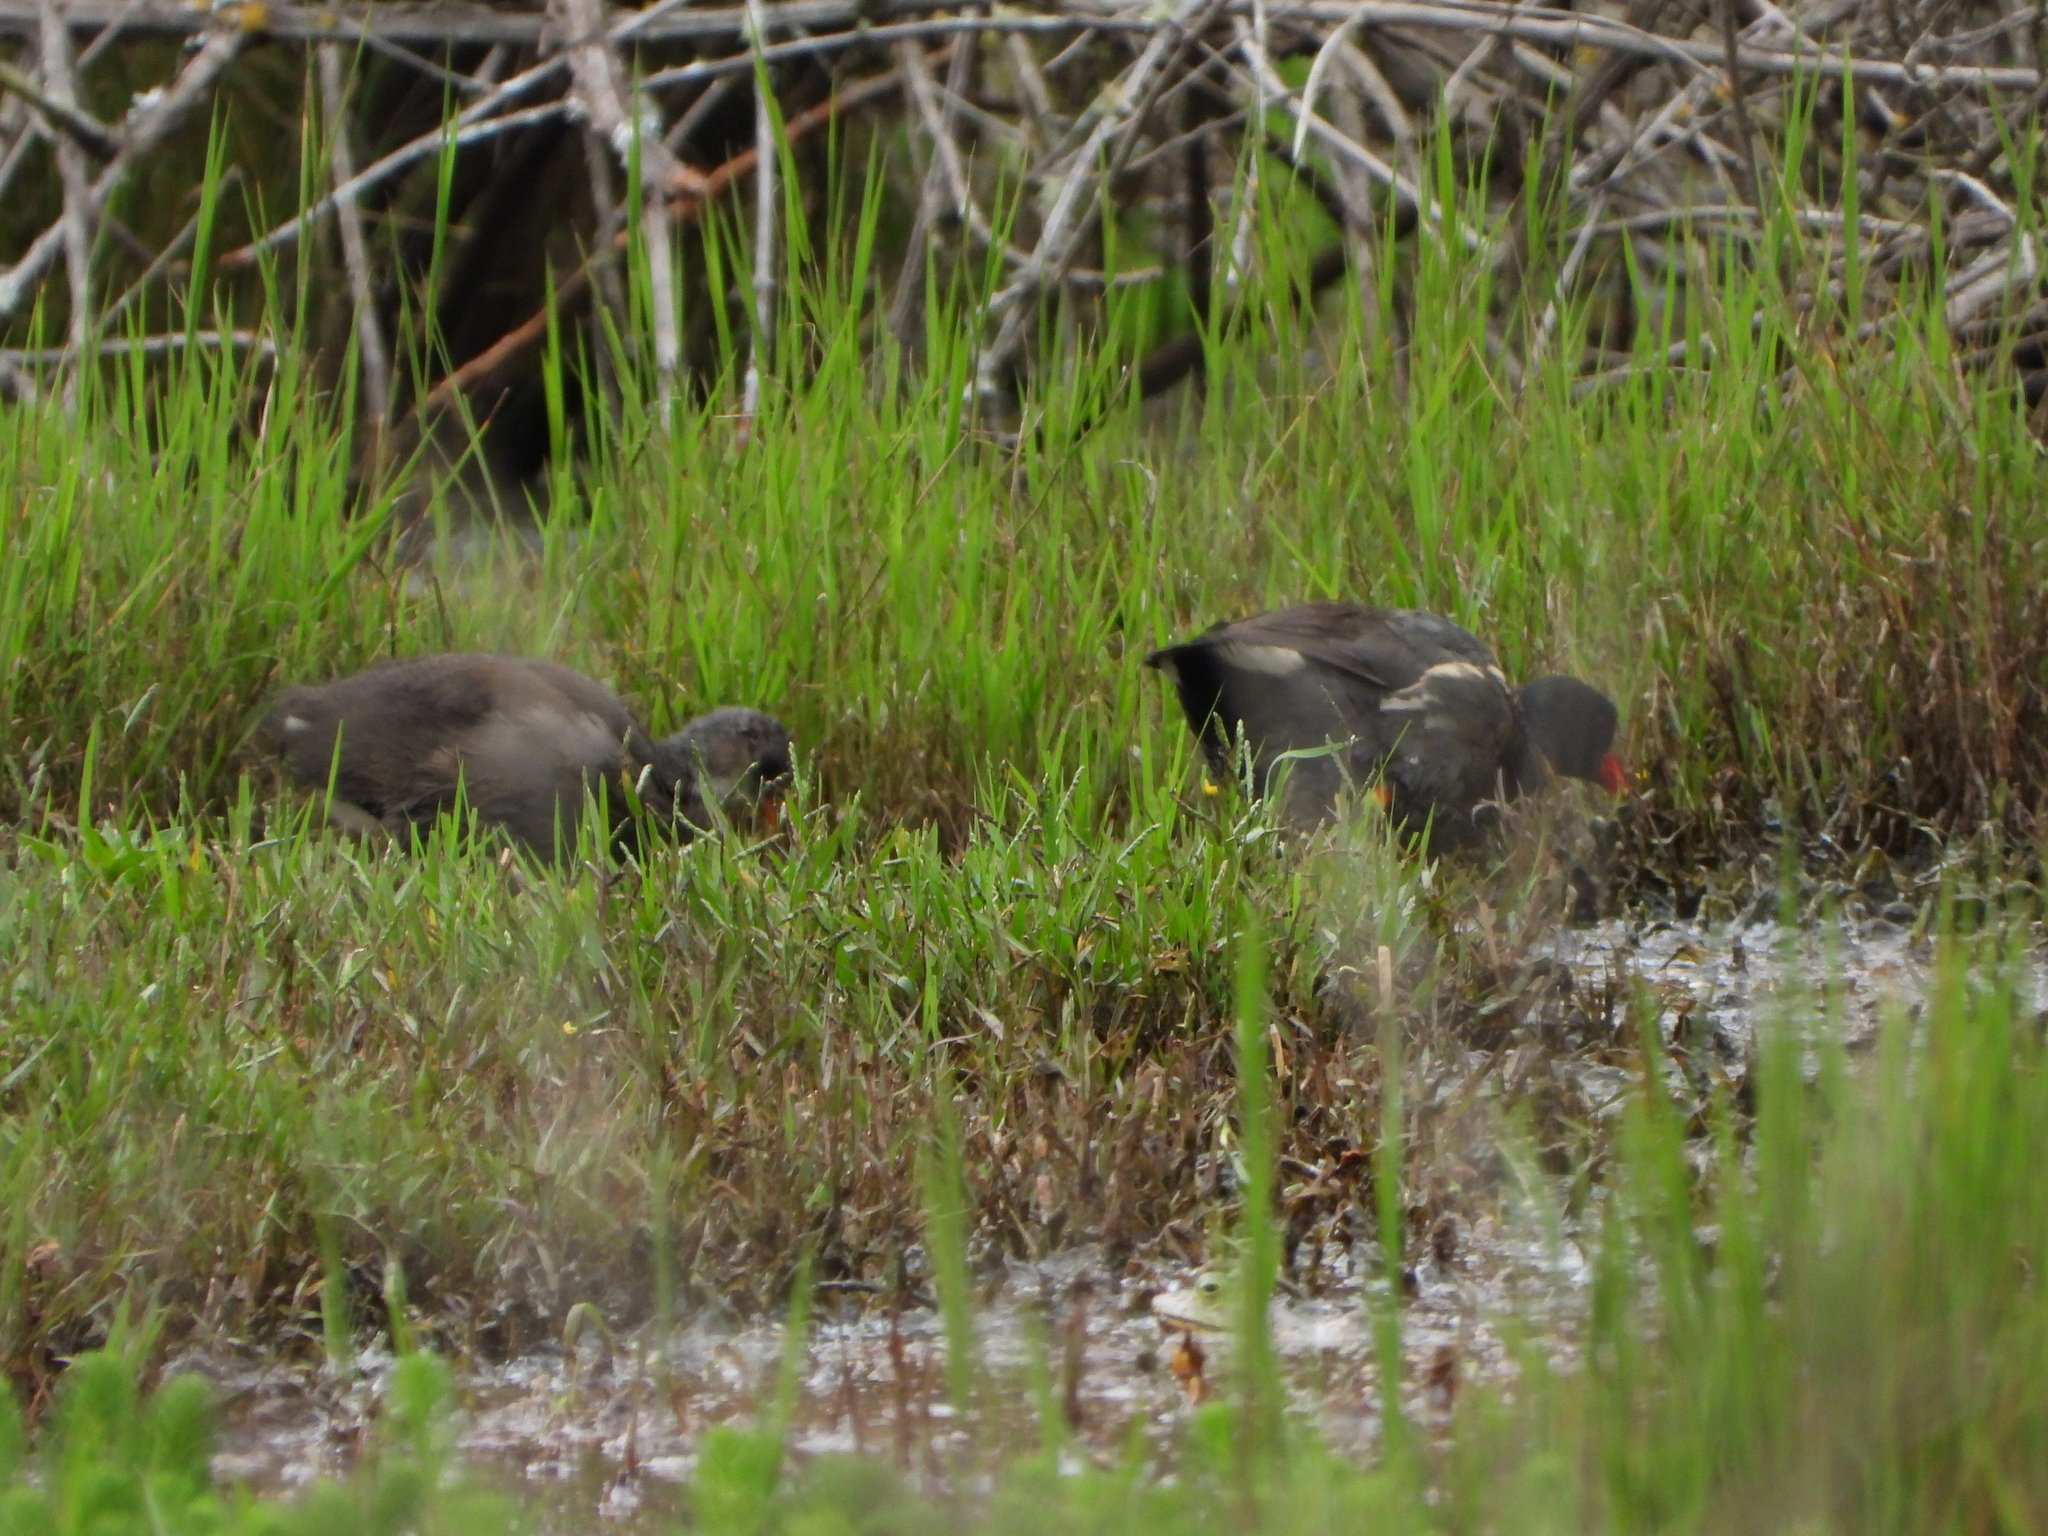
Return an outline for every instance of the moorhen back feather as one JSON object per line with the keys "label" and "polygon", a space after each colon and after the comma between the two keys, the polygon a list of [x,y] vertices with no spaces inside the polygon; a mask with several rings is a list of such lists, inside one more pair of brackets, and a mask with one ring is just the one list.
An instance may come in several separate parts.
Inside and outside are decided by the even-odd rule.
{"label": "moorhen back feather", "polygon": [[1214,626],[1190,641],[1154,652],[1146,661],[1171,679],[1214,773],[1233,773],[1239,742],[1249,751],[1257,792],[1269,794],[1283,762],[1289,765],[1281,811],[1290,825],[1311,826],[1333,816],[1341,789],[1380,778],[1396,823],[1415,832],[1427,826],[1439,843],[1469,839],[1479,806],[1539,788],[1552,772],[1621,788],[1622,769],[1610,750],[1618,718],[1613,702],[1576,678],[1548,677],[1514,690],[1479,639],[1448,619],[1425,611],[1317,601]]}
{"label": "moorhen back feather", "polygon": [[668,738],[653,740],[610,689],[564,666],[540,659],[478,654],[440,654],[387,662],[325,684],[292,688],[282,695],[262,729],[299,783],[323,790],[332,779],[336,820],[359,826],[373,822],[402,841],[429,828],[462,797],[482,822],[499,826],[544,861],[572,854],[585,801],[603,793],[613,841],[632,840],[628,789],[639,797],[647,819],[685,840],[713,824],[716,814],[774,796],[791,772],[789,734],[778,720],[752,709],[722,708],[699,717]]}

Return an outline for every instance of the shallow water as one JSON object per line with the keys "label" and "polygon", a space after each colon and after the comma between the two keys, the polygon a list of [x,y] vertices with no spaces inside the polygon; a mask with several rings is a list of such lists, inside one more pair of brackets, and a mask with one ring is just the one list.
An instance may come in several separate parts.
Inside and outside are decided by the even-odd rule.
{"label": "shallow water", "polygon": [[[549,1350],[499,1364],[470,1363],[460,1373],[462,1453],[482,1471],[522,1483],[564,1514],[594,1508],[631,1526],[666,1520],[694,1468],[700,1435],[713,1424],[753,1421],[774,1398],[784,1348],[780,1320],[731,1325],[701,1320],[660,1342],[650,1330],[613,1348]],[[1133,1263],[1115,1271],[1089,1246],[1034,1264],[1013,1265],[985,1289],[975,1320],[994,1421],[975,1424],[974,1439],[1014,1447],[1039,1441],[1033,1375],[1074,1431],[1073,1452],[1109,1464],[1128,1450],[1134,1431],[1163,1462],[1192,1401],[1170,1358],[1189,1333],[1207,1358],[1206,1389],[1227,1391],[1228,1337],[1166,1324],[1152,1301],[1186,1287],[1196,1273],[1183,1263]],[[944,1481],[952,1454],[971,1441],[946,1398],[940,1318],[927,1306],[894,1312],[864,1297],[824,1298],[813,1318],[790,1442],[798,1457],[851,1452],[888,1457],[926,1484]],[[1445,1421],[1455,1392],[1476,1375],[1505,1375],[1510,1357],[1490,1319],[1511,1316],[1548,1337],[1566,1334],[1586,1267],[1569,1240],[1555,1256],[1532,1234],[1472,1230],[1449,1260],[1424,1259],[1403,1316],[1407,1411],[1416,1423]],[[368,1351],[344,1380],[316,1364],[245,1361],[201,1351],[177,1363],[213,1377],[227,1400],[217,1474],[272,1490],[345,1471],[371,1436],[391,1357]],[[1362,1283],[1351,1254],[1327,1253],[1317,1295],[1280,1295],[1271,1310],[1274,1339],[1295,1407],[1338,1449],[1365,1454],[1377,1440],[1378,1380],[1367,1295],[1385,1296],[1382,1283]]]}
{"label": "shallow water", "polygon": [[[1193,1398],[1227,1381],[1228,1337],[1166,1320],[1200,1313],[1194,1267],[1160,1255],[1112,1267],[1098,1249],[1085,1247],[984,1275],[975,1313],[986,1390],[976,1411],[994,1416],[969,1435],[946,1398],[940,1320],[929,1306],[893,1307],[862,1289],[821,1287],[799,1385],[791,1439],[798,1457],[850,1452],[889,1456],[920,1482],[940,1482],[968,1443],[1034,1445],[1041,1400],[1073,1427],[1073,1454],[1114,1460],[1139,1437],[1164,1461]],[[460,1368],[461,1450],[477,1470],[522,1484],[567,1529],[596,1509],[625,1529],[668,1527],[707,1426],[755,1420],[773,1399],[784,1350],[780,1320],[734,1321],[701,1316],[663,1341],[652,1332]],[[1567,971],[1579,994],[1646,988],[1679,1076],[1739,1085],[1773,1017],[1822,1017],[1850,1054],[1871,1045],[1884,1019],[1924,1002],[1933,951],[1904,924],[1874,918],[1825,930],[1784,930],[1773,924],[1612,923],[1554,934],[1531,959]],[[1413,1423],[1443,1425],[1457,1393],[1477,1380],[1511,1380],[1516,1339],[1569,1369],[1590,1270],[1558,1188],[1502,1194],[1413,1259],[1402,1316],[1404,1407]],[[344,1381],[317,1366],[201,1348],[175,1363],[215,1378],[226,1402],[218,1473],[268,1489],[345,1471],[371,1435],[390,1357],[367,1353]],[[1380,1416],[1372,1317],[1386,1294],[1375,1244],[1332,1244],[1298,1255],[1294,1273],[1313,1278],[1275,1298],[1271,1327],[1295,1410],[1341,1452],[1370,1453]],[[1633,1077],[1614,1051],[1521,1036],[1464,1064],[1493,1096],[1518,1094],[1544,1074],[1567,1081],[1595,1116],[1619,1114]],[[2023,1007],[2048,1004],[2048,966],[2037,949],[2022,980]],[[1207,1359],[1194,1374],[1184,1338]]]}

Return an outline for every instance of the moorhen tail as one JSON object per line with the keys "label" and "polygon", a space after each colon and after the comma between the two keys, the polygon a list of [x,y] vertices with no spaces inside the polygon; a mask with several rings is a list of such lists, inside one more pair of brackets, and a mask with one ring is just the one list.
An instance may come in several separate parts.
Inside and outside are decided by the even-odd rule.
{"label": "moorhen tail", "polygon": [[580,673],[546,660],[495,655],[444,654],[387,662],[329,683],[288,689],[269,713],[262,730],[299,783],[322,790],[332,781],[336,820],[363,830],[373,823],[403,841],[426,830],[461,797],[483,822],[499,826],[542,860],[561,860],[573,853],[584,802],[602,791],[614,842],[632,842],[629,789],[638,796],[647,818],[685,841],[713,824],[717,813],[775,799],[791,772],[790,737],[779,721],[752,709],[722,708],[700,717],[667,739],[653,740],[613,692]]}
{"label": "moorhen tail", "polygon": [[1379,778],[1396,824],[1452,843],[1470,838],[1478,806],[1539,788],[1553,772],[1621,787],[1622,771],[1610,749],[1618,718],[1612,701],[1575,679],[1553,676],[1514,690],[1479,639],[1451,621],[1427,612],[1318,601],[1214,626],[1192,640],[1154,652],[1146,661],[1171,679],[1214,773],[1232,773],[1240,742],[1249,753],[1256,789],[1266,795],[1283,763],[1288,764],[1281,813],[1291,825],[1309,827],[1333,816],[1341,790]]}

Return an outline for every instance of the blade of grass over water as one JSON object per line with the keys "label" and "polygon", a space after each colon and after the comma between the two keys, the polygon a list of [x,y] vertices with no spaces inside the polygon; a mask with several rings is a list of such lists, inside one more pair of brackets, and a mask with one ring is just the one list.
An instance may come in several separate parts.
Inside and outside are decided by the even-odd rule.
{"label": "blade of grass over water", "polygon": [[967,1255],[970,1209],[962,1170],[958,1120],[949,1079],[942,1069],[937,1081],[935,1138],[922,1149],[920,1164],[926,1209],[925,1240],[945,1331],[947,1394],[955,1414],[964,1425],[972,1408],[976,1354]]}
{"label": "blade of grass over water", "polygon": [[1272,1208],[1276,1160],[1268,1046],[1266,940],[1256,910],[1241,910],[1236,933],[1235,1002],[1239,1129],[1243,1198],[1236,1283],[1235,1340],[1240,1387],[1237,1402],[1241,1486],[1250,1492],[1256,1469],[1277,1453],[1281,1438],[1282,1391],[1267,1318],[1281,1259]]}

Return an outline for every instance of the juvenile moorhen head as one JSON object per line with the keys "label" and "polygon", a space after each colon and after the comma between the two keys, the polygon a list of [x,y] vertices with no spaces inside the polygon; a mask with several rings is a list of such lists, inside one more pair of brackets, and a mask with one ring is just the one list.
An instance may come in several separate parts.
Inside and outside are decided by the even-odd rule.
{"label": "juvenile moorhen head", "polygon": [[1379,778],[1396,823],[1415,831],[1427,826],[1439,846],[1467,840],[1477,831],[1473,812],[1482,805],[1540,786],[1551,771],[1602,780],[1616,718],[1612,702],[1572,678],[1543,679],[1518,692],[1510,687],[1485,646],[1461,626],[1432,613],[1322,601],[1214,626],[1192,640],[1154,652],[1146,662],[1171,678],[1213,773],[1231,774],[1240,747],[1249,753],[1257,792],[1270,793],[1283,764],[1289,766],[1281,809],[1288,823],[1306,828],[1333,816],[1342,789]]}
{"label": "juvenile moorhen head", "polygon": [[778,722],[753,710],[716,710],[656,744],[612,691],[569,668],[534,658],[448,653],[389,662],[328,683],[287,690],[267,717],[262,730],[298,782],[323,791],[332,781],[336,820],[363,829],[373,823],[403,841],[432,827],[439,815],[465,803],[483,823],[500,826],[536,856],[553,861],[572,856],[584,807],[593,794],[602,794],[613,843],[631,843],[635,831],[629,807],[636,794],[648,820],[685,840],[714,823],[712,808],[732,812],[774,794],[790,775],[789,736]]}
{"label": "juvenile moorhen head", "polygon": [[778,719],[751,708],[726,706],[696,717],[675,733],[654,743],[653,775],[666,789],[674,815],[694,830],[709,830],[715,818],[760,809],[772,820],[793,774],[790,734]]}

